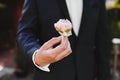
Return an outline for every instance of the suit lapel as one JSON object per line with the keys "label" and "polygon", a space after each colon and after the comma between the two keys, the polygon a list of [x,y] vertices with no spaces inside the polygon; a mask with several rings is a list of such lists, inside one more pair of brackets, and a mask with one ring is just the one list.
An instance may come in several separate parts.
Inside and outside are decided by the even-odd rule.
{"label": "suit lapel", "polygon": [[[61,11],[64,18],[70,20],[71,22],[71,20],[67,7],[65,0],[56,0],[58,4],[58,6],[59,6]],[[76,37],[74,32],[72,28],[72,36],[69,37],[69,38],[71,45],[72,49],[75,48],[74,45],[75,42],[77,37]]]}
{"label": "suit lapel", "polygon": [[98,2],[95,0],[83,0],[83,10],[81,23],[79,31],[78,38],[80,38],[82,33],[86,31],[85,30],[96,25],[94,25],[95,23],[96,20],[97,22],[97,17],[99,9],[98,6]]}
{"label": "suit lapel", "polygon": [[[81,19],[79,32],[78,35],[79,38],[80,36],[80,34],[82,30],[85,23],[85,20],[84,22],[85,18],[86,14],[85,16],[86,11],[86,7],[87,3],[86,5],[86,0],[83,0],[83,10]],[[90,0],[88,0],[88,1],[89,1]]]}
{"label": "suit lapel", "polygon": [[[82,33],[83,31],[84,33],[85,28],[88,26],[90,26],[89,20],[90,22],[92,18],[92,16],[88,14],[90,13],[94,13],[93,12],[89,10],[93,10],[89,8],[95,7],[94,6],[94,2],[97,2],[93,0],[83,0],[83,7],[82,18],[80,27],[78,35],[78,37],[79,39]],[[58,6],[59,6],[63,16],[65,17],[63,18],[69,19],[71,21],[69,13],[67,7],[65,0],[56,0],[58,4]],[[75,36],[74,32],[73,33]],[[80,9],[79,7],[78,9]]]}
{"label": "suit lapel", "polygon": [[[71,22],[71,20],[67,7],[65,0],[57,0],[58,6],[59,6],[62,13],[64,17],[65,18],[70,20]],[[84,23],[83,19],[84,21],[83,17],[84,19],[84,15],[83,15],[85,11],[86,10],[84,10],[86,6],[84,6],[85,2],[85,0],[83,0],[83,10],[81,23],[79,33],[80,35],[81,28],[82,30],[82,24]],[[80,9],[79,7],[78,9]],[[89,1],[90,0],[88,0],[88,1]],[[74,32],[73,33],[74,35]],[[79,35],[78,35],[78,36],[79,36]]]}
{"label": "suit lapel", "polygon": [[67,19],[71,21],[67,7],[65,0],[57,0],[58,6],[59,6],[62,13],[65,19]]}

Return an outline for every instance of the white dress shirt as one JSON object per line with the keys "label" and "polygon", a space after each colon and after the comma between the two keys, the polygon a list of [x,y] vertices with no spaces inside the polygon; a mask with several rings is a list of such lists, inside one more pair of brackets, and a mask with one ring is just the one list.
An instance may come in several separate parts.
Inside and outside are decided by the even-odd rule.
{"label": "white dress shirt", "polygon": [[81,20],[82,16],[83,6],[83,0],[66,0],[66,2],[68,10],[72,23],[73,27],[73,30],[75,33],[77,37],[79,32]]}
{"label": "white dress shirt", "polygon": [[[80,27],[81,20],[82,16],[83,8],[83,0],[66,0],[66,3],[68,10],[72,23],[73,27],[73,31],[74,31],[76,36],[78,36],[79,31]],[[49,68],[48,68],[50,64],[47,65],[43,67],[39,66],[36,64],[35,65],[34,56],[35,55],[37,51],[35,51],[32,57],[33,62],[35,66],[44,71],[49,72],[50,72]]]}

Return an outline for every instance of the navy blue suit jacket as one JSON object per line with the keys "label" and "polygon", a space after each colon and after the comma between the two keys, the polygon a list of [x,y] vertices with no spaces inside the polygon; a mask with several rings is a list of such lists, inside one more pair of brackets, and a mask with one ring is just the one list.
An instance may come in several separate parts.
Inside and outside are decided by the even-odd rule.
{"label": "navy blue suit jacket", "polygon": [[[109,64],[110,48],[110,41],[108,31],[108,27],[106,21],[105,0],[83,0],[83,5],[84,5],[82,17],[82,21],[80,26],[79,35],[76,37],[74,33],[69,38],[73,52],[72,54],[62,60],[57,62],[50,65],[51,72],[44,72],[37,68],[35,68],[34,80],[93,80],[97,75],[98,80],[110,80],[110,68]],[[60,19],[70,19],[65,1],[66,0],[25,0],[25,4],[24,5],[20,22],[17,34],[17,40],[21,51],[32,61],[32,56],[35,50],[39,49],[44,43],[53,37],[58,36],[60,36],[59,35],[54,28],[53,24],[59,20]],[[78,9],[80,9],[79,6]]]}

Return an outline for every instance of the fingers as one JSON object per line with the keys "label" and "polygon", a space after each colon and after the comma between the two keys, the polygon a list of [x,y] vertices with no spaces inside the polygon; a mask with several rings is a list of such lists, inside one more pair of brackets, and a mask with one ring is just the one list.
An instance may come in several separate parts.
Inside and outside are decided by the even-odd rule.
{"label": "fingers", "polygon": [[43,44],[42,48],[44,49],[48,49],[52,47],[56,44],[61,42],[62,38],[61,36],[59,37],[55,37],[51,39],[45,43]]}
{"label": "fingers", "polygon": [[47,54],[47,60],[51,63],[57,62],[57,61],[61,60],[71,54],[72,52],[69,41],[67,47],[64,51],[60,52],[62,53],[57,53],[55,54],[50,52],[54,49],[51,49],[51,51],[49,50],[48,52],[52,54]]}
{"label": "fingers", "polygon": [[58,55],[58,53],[61,53],[67,49],[68,43],[69,42],[67,37],[66,36],[62,36],[62,39],[61,44],[56,47],[52,50],[54,52],[51,52],[55,55]]}
{"label": "fingers", "polygon": [[[69,55],[72,51],[70,45],[68,38],[65,36],[59,36],[61,37],[53,38],[42,45],[42,46],[36,54],[35,61],[36,59],[36,61],[39,65],[43,65],[53,63],[58,61]],[[54,45],[58,43],[60,43],[57,47],[53,48]]]}
{"label": "fingers", "polygon": [[66,57],[72,53],[71,46],[70,48],[70,43],[68,41],[68,45],[66,50],[60,54],[58,54],[55,58],[56,61],[58,61],[64,58],[65,57]]}

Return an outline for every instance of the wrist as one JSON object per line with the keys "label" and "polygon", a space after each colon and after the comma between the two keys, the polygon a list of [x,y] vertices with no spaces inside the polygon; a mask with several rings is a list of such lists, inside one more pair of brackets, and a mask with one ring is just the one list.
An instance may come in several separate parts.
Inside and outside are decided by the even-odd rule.
{"label": "wrist", "polygon": [[35,56],[38,51],[39,50],[36,50],[33,55],[32,58],[32,60],[35,66],[41,70],[48,72],[50,72],[50,69],[48,68],[50,64],[45,65],[47,66],[42,66],[38,64],[37,65],[37,61],[35,61]]}
{"label": "wrist", "polygon": [[47,65],[49,64],[47,62],[46,64],[42,58],[41,59],[38,53],[39,50],[38,49],[34,55],[34,61],[36,65],[43,67]]}

